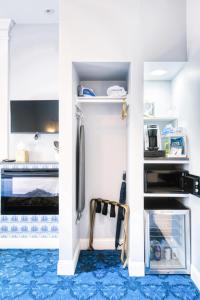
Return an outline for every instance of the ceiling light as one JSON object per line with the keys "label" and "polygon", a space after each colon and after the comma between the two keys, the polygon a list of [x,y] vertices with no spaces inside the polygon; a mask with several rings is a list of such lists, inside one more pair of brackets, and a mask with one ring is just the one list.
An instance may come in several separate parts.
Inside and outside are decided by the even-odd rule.
{"label": "ceiling light", "polygon": [[55,13],[55,10],[53,9],[48,8],[46,9],[45,10],[45,14],[50,15]]}
{"label": "ceiling light", "polygon": [[166,74],[167,74],[167,70],[163,69],[155,69],[157,70],[153,70],[151,73],[151,75],[156,76],[162,76]]}

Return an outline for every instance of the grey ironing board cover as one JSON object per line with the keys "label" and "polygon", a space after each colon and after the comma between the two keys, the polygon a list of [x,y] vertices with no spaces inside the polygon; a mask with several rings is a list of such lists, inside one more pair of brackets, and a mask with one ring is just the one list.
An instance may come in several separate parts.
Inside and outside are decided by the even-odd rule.
{"label": "grey ironing board cover", "polygon": [[77,220],[80,220],[81,216],[82,213],[85,207],[85,134],[84,125],[80,125],[80,120],[78,120],[77,127],[77,138],[76,167],[76,204],[77,216]]}

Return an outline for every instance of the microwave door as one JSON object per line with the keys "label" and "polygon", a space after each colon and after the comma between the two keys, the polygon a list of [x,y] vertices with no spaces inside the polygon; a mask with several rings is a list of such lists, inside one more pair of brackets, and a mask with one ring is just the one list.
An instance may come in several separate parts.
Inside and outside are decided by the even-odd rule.
{"label": "microwave door", "polygon": [[184,192],[187,193],[195,195],[200,197],[200,177],[194,175],[188,174],[184,177],[183,184],[184,188]]}

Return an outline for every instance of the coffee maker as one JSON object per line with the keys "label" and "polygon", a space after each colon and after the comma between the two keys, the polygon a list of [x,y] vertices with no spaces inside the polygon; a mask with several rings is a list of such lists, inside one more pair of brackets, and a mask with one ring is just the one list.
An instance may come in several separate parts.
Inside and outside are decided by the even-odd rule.
{"label": "coffee maker", "polygon": [[144,149],[144,157],[164,157],[165,155],[165,151],[162,150],[161,139],[159,126],[157,125],[151,124],[153,125],[145,125],[144,128],[144,144],[145,142]]}

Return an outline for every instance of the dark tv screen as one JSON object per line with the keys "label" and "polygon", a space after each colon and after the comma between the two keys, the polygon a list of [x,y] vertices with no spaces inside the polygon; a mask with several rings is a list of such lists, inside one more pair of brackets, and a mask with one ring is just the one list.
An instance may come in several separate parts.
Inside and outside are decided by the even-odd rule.
{"label": "dark tv screen", "polygon": [[20,101],[11,101],[11,133],[34,133],[38,132],[43,133],[58,133],[59,129],[58,126],[59,119],[58,118],[58,100],[46,100]]}

